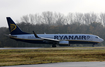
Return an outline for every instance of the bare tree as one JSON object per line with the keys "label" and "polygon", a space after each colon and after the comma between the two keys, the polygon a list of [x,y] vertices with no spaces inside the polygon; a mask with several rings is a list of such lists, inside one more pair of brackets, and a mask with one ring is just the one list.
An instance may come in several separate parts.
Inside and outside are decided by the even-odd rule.
{"label": "bare tree", "polygon": [[55,13],[54,15],[55,21],[55,25],[62,25],[67,24],[66,20],[63,14],[57,13],[59,14]]}
{"label": "bare tree", "polygon": [[29,23],[30,22],[29,17],[27,14],[26,16],[24,16],[21,18],[22,22]]}
{"label": "bare tree", "polygon": [[66,18],[68,24],[70,24],[74,23],[74,18],[75,20],[74,15],[73,13],[69,13],[67,17]]}
{"label": "bare tree", "polygon": [[100,16],[101,23],[105,26],[105,13],[101,13]]}
{"label": "bare tree", "polygon": [[44,12],[42,13],[43,21],[47,24],[51,25],[54,24],[55,20],[54,22],[54,18],[53,13],[48,11],[49,12]]}

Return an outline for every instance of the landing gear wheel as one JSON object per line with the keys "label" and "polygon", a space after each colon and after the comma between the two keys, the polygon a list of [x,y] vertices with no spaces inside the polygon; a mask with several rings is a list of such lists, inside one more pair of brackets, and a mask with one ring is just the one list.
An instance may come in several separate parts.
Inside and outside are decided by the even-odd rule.
{"label": "landing gear wheel", "polygon": [[53,44],[52,47],[56,47],[56,44]]}
{"label": "landing gear wheel", "polygon": [[92,46],[93,48],[95,44],[93,44]]}

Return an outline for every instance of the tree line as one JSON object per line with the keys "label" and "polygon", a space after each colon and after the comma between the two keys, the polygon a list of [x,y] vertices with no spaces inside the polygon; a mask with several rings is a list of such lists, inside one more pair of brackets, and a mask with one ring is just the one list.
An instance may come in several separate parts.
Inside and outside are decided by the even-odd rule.
{"label": "tree line", "polygon": [[[16,24],[25,32],[32,33],[32,31],[34,31],[38,34],[44,34],[42,33],[51,34],[92,34],[97,35],[104,39],[105,41],[105,21],[104,16],[105,18],[105,13],[98,14],[92,13],[84,13],[86,14],[80,13],[69,13],[67,16],[63,15],[64,14],[50,12],[48,11],[49,12],[44,12],[41,14],[37,14],[31,15],[33,14],[27,15],[22,17],[20,22]],[[1,27],[0,30],[0,47],[48,47],[52,46],[48,44],[42,45],[44,44],[33,44],[17,41],[11,39],[5,36],[4,34],[9,34],[9,29],[5,27]],[[70,46],[91,46],[91,44],[73,44]],[[104,46],[105,44],[105,42],[103,42],[97,45],[98,46]]]}

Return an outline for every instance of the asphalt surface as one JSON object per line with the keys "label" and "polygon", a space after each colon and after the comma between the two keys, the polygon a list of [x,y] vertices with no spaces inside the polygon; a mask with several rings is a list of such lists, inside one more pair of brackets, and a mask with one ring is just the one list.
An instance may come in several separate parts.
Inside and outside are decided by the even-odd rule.
{"label": "asphalt surface", "polygon": [[25,47],[27,48],[23,47],[19,47],[21,48],[0,48],[1,49],[39,49],[39,47],[34,47],[36,48],[32,47],[29,48]]}
{"label": "asphalt surface", "polygon": [[1,66],[4,67],[105,67],[105,62],[65,62],[61,63],[55,63],[43,64],[29,65],[25,65],[11,66]]}
{"label": "asphalt surface", "polygon": [[57,50],[62,49],[78,49],[76,50],[81,49],[85,50],[89,49],[87,50],[92,49],[105,49],[105,47],[77,47],[79,48],[71,47],[66,47],[68,48],[64,47],[59,47],[61,48],[58,47],[54,48],[50,48],[38,47],[15,47],[17,48],[13,47],[11,48],[0,48],[0,50],[3,49],[59,49]]}

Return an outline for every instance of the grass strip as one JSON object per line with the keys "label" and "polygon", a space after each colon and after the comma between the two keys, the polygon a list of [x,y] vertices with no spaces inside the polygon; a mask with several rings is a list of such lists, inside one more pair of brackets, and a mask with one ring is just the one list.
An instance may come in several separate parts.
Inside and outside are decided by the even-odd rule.
{"label": "grass strip", "polygon": [[64,62],[78,62],[93,61],[105,61],[105,48],[103,47],[101,48],[85,49],[78,48],[74,49],[68,49],[70,48],[66,49],[54,49],[56,48],[52,49],[54,48],[49,49],[51,48],[41,49],[15,49],[9,50],[11,49],[4,50],[0,50],[0,66],[4,66],[17,65],[33,64],[38,64],[49,63]]}

